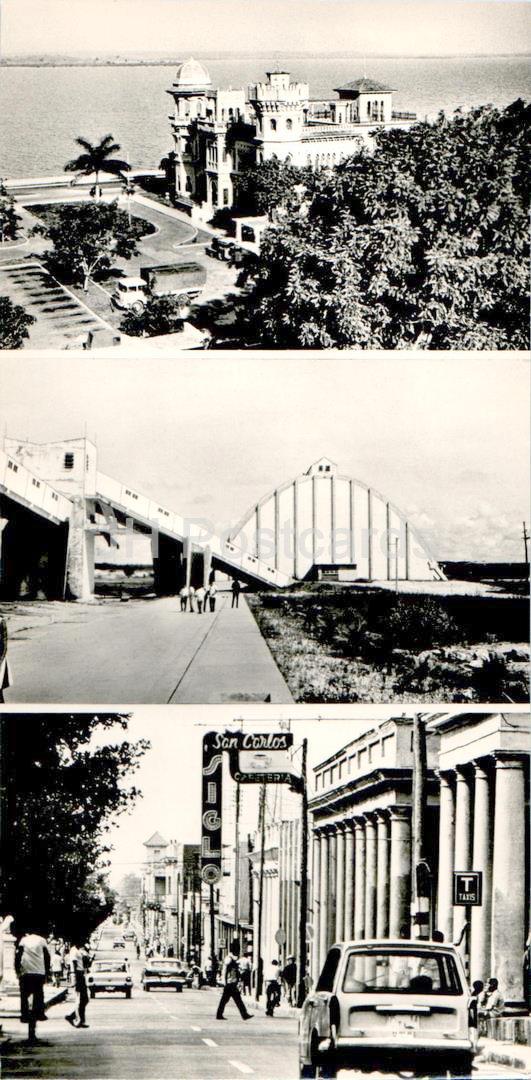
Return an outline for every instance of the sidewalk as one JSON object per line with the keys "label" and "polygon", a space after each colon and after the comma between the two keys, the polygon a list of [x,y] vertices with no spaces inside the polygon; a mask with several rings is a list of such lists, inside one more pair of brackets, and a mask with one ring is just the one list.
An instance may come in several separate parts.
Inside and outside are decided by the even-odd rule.
{"label": "sidewalk", "polygon": [[219,611],[210,631],[179,682],[169,703],[203,704],[252,701],[288,704],[293,701],[291,693],[272,656],[243,596],[241,596],[239,607],[233,610],[228,599]]}
{"label": "sidewalk", "polygon": [[[0,997],[0,1021],[4,1019],[17,1019],[20,1015],[20,1000],[18,995]],[[45,1010],[66,1000],[68,993],[68,986],[62,986],[58,988],[49,985],[45,985],[44,990]]]}
{"label": "sidewalk", "polygon": [[525,1076],[531,1075],[531,1047],[519,1044],[484,1038],[480,1038],[477,1057],[478,1061],[508,1066],[518,1070]]}

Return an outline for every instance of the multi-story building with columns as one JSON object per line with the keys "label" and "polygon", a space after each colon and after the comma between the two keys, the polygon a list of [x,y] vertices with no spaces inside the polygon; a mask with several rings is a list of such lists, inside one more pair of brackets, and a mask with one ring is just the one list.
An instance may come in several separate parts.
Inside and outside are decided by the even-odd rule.
{"label": "multi-story building with columns", "polygon": [[443,717],[429,723],[430,731],[440,737],[439,758],[440,808],[438,878],[438,924],[449,940],[457,939],[461,932],[466,909],[453,906],[452,885],[453,871],[479,870],[483,875],[482,904],[471,908],[467,950],[471,979],[484,979],[492,975],[498,977],[507,1005],[517,1007],[523,1004],[526,992],[523,982],[523,958],[529,925],[529,780],[531,723],[528,716],[515,713],[470,713]]}
{"label": "multi-story building with columns", "polygon": [[[524,1005],[523,965],[525,944],[529,930],[529,739],[531,728],[529,717],[512,711],[505,713],[449,713],[427,723],[427,836],[426,853],[433,877],[434,924],[449,941],[460,941],[471,980],[497,976],[508,1008]],[[412,719],[393,718],[349,743],[315,768],[315,794],[310,803],[313,833],[311,919],[313,929],[312,974],[315,978],[332,941],[373,937],[393,938],[411,935],[412,852],[411,813],[413,770]],[[480,870],[483,876],[483,904],[467,909],[453,904],[453,871]],[[469,929],[462,934],[465,918]]]}
{"label": "multi-story building with columns", "polygon": [[291,80],[289,73],[284,71],[268,72],[266,79],[249,86],[247,95],[244,89],[213,89],[209,73],[202,64],[192,58],[179,65],[174,82],[168,92],[175,102],[171,119],[173,150],[168,160],[170,188],[176,202],[188,209],[207,213],[237,205],[238,177],[251,166],[276,158],[298,166],[333,167],[363,146],[371,147],[376,129],[408,126],[417,119],[414,113],[393,110],[393,89],[366,77],[355,79],[336,89],[338,100],[311,100],[308,83]]}

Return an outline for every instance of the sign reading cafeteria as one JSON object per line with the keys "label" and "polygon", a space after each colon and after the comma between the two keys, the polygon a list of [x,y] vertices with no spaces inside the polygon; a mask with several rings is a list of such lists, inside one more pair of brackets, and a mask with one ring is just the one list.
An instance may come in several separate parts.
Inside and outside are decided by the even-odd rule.
{"label": "sign reading cafeteria", "polygon": [[480,906],[482,902],[482,872],[472,871],[466,872],[454,872],[453,879],[453,902],[455,906]]}

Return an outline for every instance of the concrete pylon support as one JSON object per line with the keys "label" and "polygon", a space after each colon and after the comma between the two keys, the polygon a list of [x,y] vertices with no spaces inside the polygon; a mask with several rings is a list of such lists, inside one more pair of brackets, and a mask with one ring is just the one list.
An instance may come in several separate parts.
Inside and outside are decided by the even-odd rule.
{"label": "concrete pylon support", "polygon": [[183,552],[183,557],[185,573],[185,584],[187,588],[190,588],[192,567],[192,540],[189,536],[184,539]]}
{"label": "concrete pylon support", "polygon": [[[471,842],[472,838],[471,829],[472,798],[471,785],[468,776],[458,770],[456,782],[455,846],[454,851],[454,871],[459,872],[465,872],[471,869],[472,847]],[[465,908],[455,906],[453,922],[453,940],[459,940],[466,917]],[[466,949],[466,936],[462,938],[461,951],[464,957]]]}
{"label": "concrete pylon support", "polygon": [[318,970],[322,968],[327,953],[328,945],[328,901],[329,879],[329,865],[328,858],[329,836],[324,831],[321,835],[320,856],[319,909],[319,959]]}
{"label": "concrete pylon support", "polygon": [[293,481],[293,574],[296,580],[299,576],[299,489],[298,480]]}
{"label": "concrete pylon support", "polygon": [[372,510],[372,492],[369,487],[367,490],[367,577],[370,582],[373,576],[373,547],[372,524],[373,515]]}
{"label": "concrete pylon support", "polygon": [[336,906],[335,917],[335,940],[340,941],[344,940],[345,902],[345,831],[342,826],[338,826],[336,842],[336,868],[335,891],[335,902]]}
{"label": "concrete pylon support", "polygon": [[377,816],[377,885],[376,908],[376,938],[384,938],[388,937],[389,919],[389,862],[390,840],[390,828],[389,821],[386,815],[382,813]]}
{"label": "concrete pylon support", "polygon": [[365,933],[365,863],[366,851],[365,824],[363,819],[355,819],[354,825],[355,831],[355,889],[354,912],[354,936],[356,940],[364,939]]}
{"label": "concrete pylon support", "polygon": [[203,587],[208,588],[209,584],[209,580],[212,563],[212,552],[210,546],[205,546],[203,554]]}
{"label": "concrete pylon support", "polygon": [[84,497],[73,497],[70,519],[66,560],[66,592],[67,598],[77,600],[88,600],[92,597],[94,590],[94,557],[95,537],[93,533],[87,529],[86,512],[86,506]]}
{"label": "concrete pylon support", "polygon": [[355,485],[351,479],[349,482],[349,527],[350,543],[349,547],[350,553],[350,562],[353,564],[355,560],[355,540],[354,536],[355,518],[354,498],[355,496]]}
{"label": "concrete pylon support", "polygon": [[437,928],[444,934],[445,942],[451,942],[453,934],[453,880],[455,837],[455,795],[452,781],[453,777],[448,773],[440,773],[440,816],[439,839],[438,890],[437,919]]}
{"label": "concrete pylon support", "polygon": [[490,777],[481,765],[476,764],[474,782],[474,823],[473,846],[473,869],[482,872],[483,878],[482,904],[471,909],[471,918],[470,975],[472,981],[480,979],[486,982],[490,975],[491,891],[491,844]]}
{"label": "concrete pylon support", "polygon": [[3,572],[2,549],[2,544],[3,532],[8,524],[8,519],[0,517],[0,587],[3,583]]}
{"label": "concrete pylon support", "polygon": [[336,901],[335,891],[336,883],[337,849],[337,832],[335,826],[330,828],[328,843],[328,915],[327,938],[327,949],[335,939],[336,921],[335,923]]}
{"label": "concrete pylon support", "polygon": [[523,965],[522,960],[525,944],[525,921],[526,913],[525,890],[525,850],[526,802],[525,759],[515,756],[496,759],[493,869],[492,874],[492,970],[498,979],[507,1006],[520,1007],[524,1004]]}
{"label": "concrete pylon support", "polygon": [[345,940],[351,940],[354,936],[354,904],[355,870],[354,833],[354,827],[352,821],[348,821],[344,824],[346,829],[345,836],[345,893],[344,916],[344,934]]}
{"label": "concrete pylon support", "polygon": [[411,859],[411,828],[409,807],[396,807],[391,810],[390,890],[389,911],[389,934],[391,938],[409,937],[410,933]]}

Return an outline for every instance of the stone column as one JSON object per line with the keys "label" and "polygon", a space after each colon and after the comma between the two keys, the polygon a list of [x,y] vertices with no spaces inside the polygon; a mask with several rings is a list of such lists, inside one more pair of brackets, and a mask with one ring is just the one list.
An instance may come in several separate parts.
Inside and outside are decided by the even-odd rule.
{"label": "stone column", "polygon": [[329,837],[327,833],[323,831],[321,835],[320,858],[320,876],[319,897],[320,901],[319,916],[319,961],[318,968],[321,968],[327,953],[328,945],[328,900],[329,878],[329,866],[328,857]]}
{"label": "stone column", "polygon": [[336,903],[337,899],[335,895],[336,881],[337,849],[337,830],[335,825],[330,827],[328,845],[328,915],[327,938],[327,949],[335,941],[336,923],[335,912],[336,914]]}
{"label": "stone column", "polygon": [[389,820],[386,814],[383,812],[378,814],[377,821],[377,885],[376,908],[376,938],[384,938],[388,937],[389,923],[389,861],[390,831]]}
{"label": "stone column", "polygon": [[475,763],[474,792],[474,820],[472,868],[476,871],[481,871],[483,876],[482,905],[471,908],[470,981],[481,979],[485,982],[491,974],[490,951],[491,891],[491,861],[492,839],[490,796],[490,778],[483,765]]}
{"label": "stone column", "polygon": [[335,889],[335,941],[342,941],[345,935],[344,931],[345,923],[345,829],[342,823],[337,826],[336,849],[336,866]]}
{"label": "stone column", "polygon": [[438,893],[437,927],[444,935],[445,942],[451,942],[453,934],[453,879],[455,836],[455,797],[453,783],[454,773],[440,773],[440,815],[439,838]]}
{"label": "stone column", "polygon": [[67,597],[76,600],[89,600],[94,590],[94,552],[95,538],[88,528],[85,497],[72,497],[72,506],[70,518],[66,562],[66,575]]}
{"label": "stone column", "polygon": [[390,881],[389,917],[389,938],[410,937],[411,853],[411,839],[410,808],[397,806],[390,811],[391,826]]}
{"label": "stone column", "polygon": [[376,900],[377,878],[377,848],[376,821],[374,817],[367,815],[365,828],[366,840],[366,865],[365,872],[366,876],[365,907],[365,939],[374,938],[376,931]]}
{"label": "stone column", "polygon": [[[468,776],[458,769],[456,783],[455,841],[454,852],[454,868],[456,872],[471,870],[472,847],[471,824],[471,785]],[[462,907],[455,907],[453,918],[453,940],[457,941],[462,933],[463,925],[466,918],[466,909]],[[465,955],[466,947],[466,934],[463,939],[461,952]]]}
{"label": "stone column", "polygon": [[524,1001],[523,972],[523,956],[525,941],[526,903],[525,899],[526,805],[525,758],[517,756],[503,756],[496,756],[493,868],[492,873],[492,915],[491,934],[492,946],[491,973],[497,977],[507,1006],[522,1006]]}
{"label": "stone column", "polygon": [[354,939],[359,940],[365,936],[365,860],[366,853],[365,830],[365,824],[363,818],[354,819],[355,837],[355,890],[354,913]]}
{"label": "stone column", "polygon": [[344,936],[345,940],[351,940],[354,936],[354,893],[355,871],[354,842],[354,827],[353,822],[348,821],[344,824],[346,829],[345,836],[345,898],[344,921]]}

